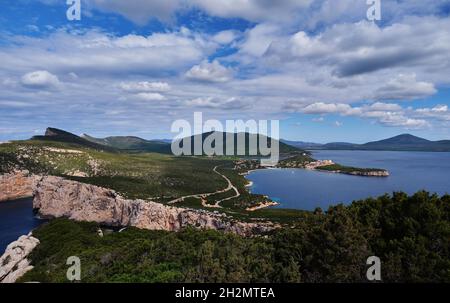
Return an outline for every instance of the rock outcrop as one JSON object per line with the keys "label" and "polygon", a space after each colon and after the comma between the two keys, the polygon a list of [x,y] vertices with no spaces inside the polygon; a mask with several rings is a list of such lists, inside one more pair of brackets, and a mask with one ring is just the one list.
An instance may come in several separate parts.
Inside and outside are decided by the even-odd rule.
{"label": "rock outcrop", "polygon": [[4,201],[20,199],[21,198],[31,197],[37,181],[37,177],[30,175],[28,171],[17,171],[4,175],[0,175],[0,202]]}
{"label": "rock outcrop", "polygon": [[33,237],[31,233],[26,236],[22,236],[16,241],[8,245],[4,254],[0,259],[0,283],[14,283],[27,272],[34,268],[30,264],[30,262],[27,258],[28,256],[39,243],[39,240]]}
{"label": "rock outcrop", "polygon": [[191,226],[202,229],[212,229],[230,232],[245,236],[268,231],[274,228],[271,223],[248,223],[235,221],[225,215],[206,211],[173,207],[149,201],[124,199],[112,190],[51,176],[44,176],[35,185],[33,207],[37,209],[40,215],[47,218],[64,217],[78,221],[87,221],[96,222],[110,226],[132,226],[144,229],[157,230],[177,231],[187,226]]}

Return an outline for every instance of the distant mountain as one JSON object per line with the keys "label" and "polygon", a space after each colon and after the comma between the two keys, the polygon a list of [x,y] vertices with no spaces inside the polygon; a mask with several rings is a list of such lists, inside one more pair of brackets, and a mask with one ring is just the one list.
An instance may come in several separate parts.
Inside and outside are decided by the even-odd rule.
{"label": "distant mountain", "polygon": [[313,143],[311,142],[295,141],[291,141],[282,139],[279,141],[288,145],[296,147],[302,149],[311,149],[320,147],[324,144]]}
{"label": "distant mountain", "polygon": [[358,146],[362,149],[373,150],[388,150],[411,151],[434,151],[439,152],[446,151],[450,151],[450,140],[436,141],[432,141],[428,140],[408,134],[404,134],[391,138],[383,140],[371,142]]}
{"label": "distant mountain", "polygon": [[97,138],[90,136],[86,134],[82,134],[82,138],[91,142],[105,146],[121,150],[132,152],[149,152],[164,153],[168,154],[171,153],[171,145],[170,143],[158,140],[146,140],[138,137],[132,136],[114,136],[103,138]]}
{"label": "distant mountain", "polygon": [[[257,134],[243,133],[239,134],[244,134],[245,138],[245,155],[249,156],[252,155],[260,155],[259,148],[259,138],[267,141],[269,148],[271,143],[271,137],[262,136],[262,134],[260,138]],[[226,143],[227,135],[233,135],[234,139],[234,155],[238,155],[237,151],[238,133],[214,132],[209,132],[189,137],[191,141],[191,149],[192,155],[194,152],[194,143],[197,137],[203,144],[206,138],[213,134],[217,134],[218,137],[223,139],[224,145],[223,149],[224,155],[227,148]],[[279,142],[279,151],[281,154],[294,153],[302,153],[307,152],[297,147],[292,146],[282,142]],[[256,140],[257,144],[257,149],[252,149],[249,144],[251,138]],[[182,143],[179,144],[183,147]]]}
{"label": "distant mountain", "polygon": [[79,145],[85,147],[101,150],[113,151],[113,149],[109,147],[93,142],[87,140],[69,132],[54,128],[47,128],[45,134],[42,136],[33,136],[30,140],[50,141],[66,143]]}
{"label": "distant mountain", "polygon": [[323,144],[317,144],[307,148],[309,149],[330,150],[363,150],[396,151],[418,151],[441,152],[450,152],[450,140],[432,141],[409,134],[404,134],[378,141],[369,142],[364,144],[356,144],[352,143],[338,142]]}
{"label": "distant mountain", "polygon": [[353,149],[359,145],[351,143],[343,142],[333,142],[325,144],[324,144],[317,148],[320,149],[334,150],[345,149]]}
{"label": "distant mountain", "polygon": [[408,134],[403,134],[398,136],[397,136],[383,140],[371,142],[362,145],[359,147],[366,149],[378,150],[393,149],[397,150],[408,149],[426,149],[433,146],[433,142],[425,139],[421,138]]}

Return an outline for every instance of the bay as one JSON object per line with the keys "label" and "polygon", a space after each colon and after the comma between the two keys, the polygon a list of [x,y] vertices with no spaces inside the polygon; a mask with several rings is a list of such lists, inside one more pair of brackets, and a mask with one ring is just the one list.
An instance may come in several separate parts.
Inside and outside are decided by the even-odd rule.
{"label": "bay", "polygon": [[246,178],[254,183],[250,189],[253,193],[267,195],[274,200],[280,202],[279,208],[288,208],[308,210],[314,210],[317,206],[326,209],[330,206],[340,203],[349,204],[353,201],[370,197],[375,197],[397,191],[403,191],[409,194],[413,194],[420,190],[425,190],[442,195],[450,192],[450,153],[412,152],[366,151],[315,151],[312,156],[316,159],[330,159],[339,164],[358,167],[371,168],[381,168],[389,170],[391,175],[387,178],[365,177],[297,169],[268,169],[251,172]]}
{"label": "bay", "polygon": [[0,202],[0,255],[2,255],[8,245],[19,238],[20,236],[25,235],[44,222],[44,220],[38,219],[33,213],[32,204],[34,199],[30,198],[21,199],[12,201]]}

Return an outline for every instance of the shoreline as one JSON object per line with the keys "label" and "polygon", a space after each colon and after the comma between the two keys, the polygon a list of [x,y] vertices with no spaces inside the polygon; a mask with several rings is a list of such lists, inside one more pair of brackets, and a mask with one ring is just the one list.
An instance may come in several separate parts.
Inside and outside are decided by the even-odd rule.
{"label": "shoreline", "polygon": [[385,170],[374,171],[366,172],[354,171],[348,172],[337,170],[330,170],[320,169],[320,167],[315,169],[310,170],[315,171],[327,173],[341,174],[353,176],[366,177],[372,177],[385,178],[390,176],[390,175],[389,171]]}
{"label": "shoreline", "polygon": [[267,202],[262,203],[258,205],[246,208],[246,211],[253,212],[257,210],[263,209],[266,208],[280,205],[280,203],[272,201],[272,202],[267,201]]}
{"label": "shoreline", "polygon": [[[250,175],[253,172],[264,169],[299,169],[319,172],[322,173],[329,173],[346,175],[359,177],[376,178],[386,178],[390,176],[390,172],[388,170],[382,169],[371,171],[359,171],[357,170],[348,172],[339,170],[332,170],[320,169],[321,166],[313,167],[282,167],[278,166],[278,165],[273,167],[261,166],[247,170],[243,172],[239,173],[247,182],[244,186],[246,191],[251,194],[250,188],[254,185],[253,181],[247,179],[246,176]],[[246,211],[252,212],[257,210],[279,205],[280,203],[274,201],[262,203],[256,206],[246,208]],[[330,163],[335,164],[332,160],[317,160],[310,163],[318,163],[323,162],[329,165]],[[271,198],[267,196],[268,200]],[[289,158],[284,159],[288,160]]]}

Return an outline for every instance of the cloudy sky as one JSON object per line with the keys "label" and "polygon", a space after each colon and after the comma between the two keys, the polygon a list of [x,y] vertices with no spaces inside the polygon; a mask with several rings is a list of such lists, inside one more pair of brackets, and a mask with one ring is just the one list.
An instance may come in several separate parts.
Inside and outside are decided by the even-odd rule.
{"label": "cloudy sky", "polygon": [[3,0],[0,13],[0,141],[26,138],[44,131],[47,126],[62,128],[75,133],[88,133],[95,136],[120,135],[136,135],[148,138],[171,138],[170,127],[175,119],[192,119],[195,111],[202,111],[206,119],[280,119],[282,138],[318,142],[341,141],[363,142],[405,133],[410,133],[432,139],[450,139],[450,0],[381,0],[381,21],[367,21],[367,0],[84,0],[81,4],[81,21],[68,21],[66,0]]}

